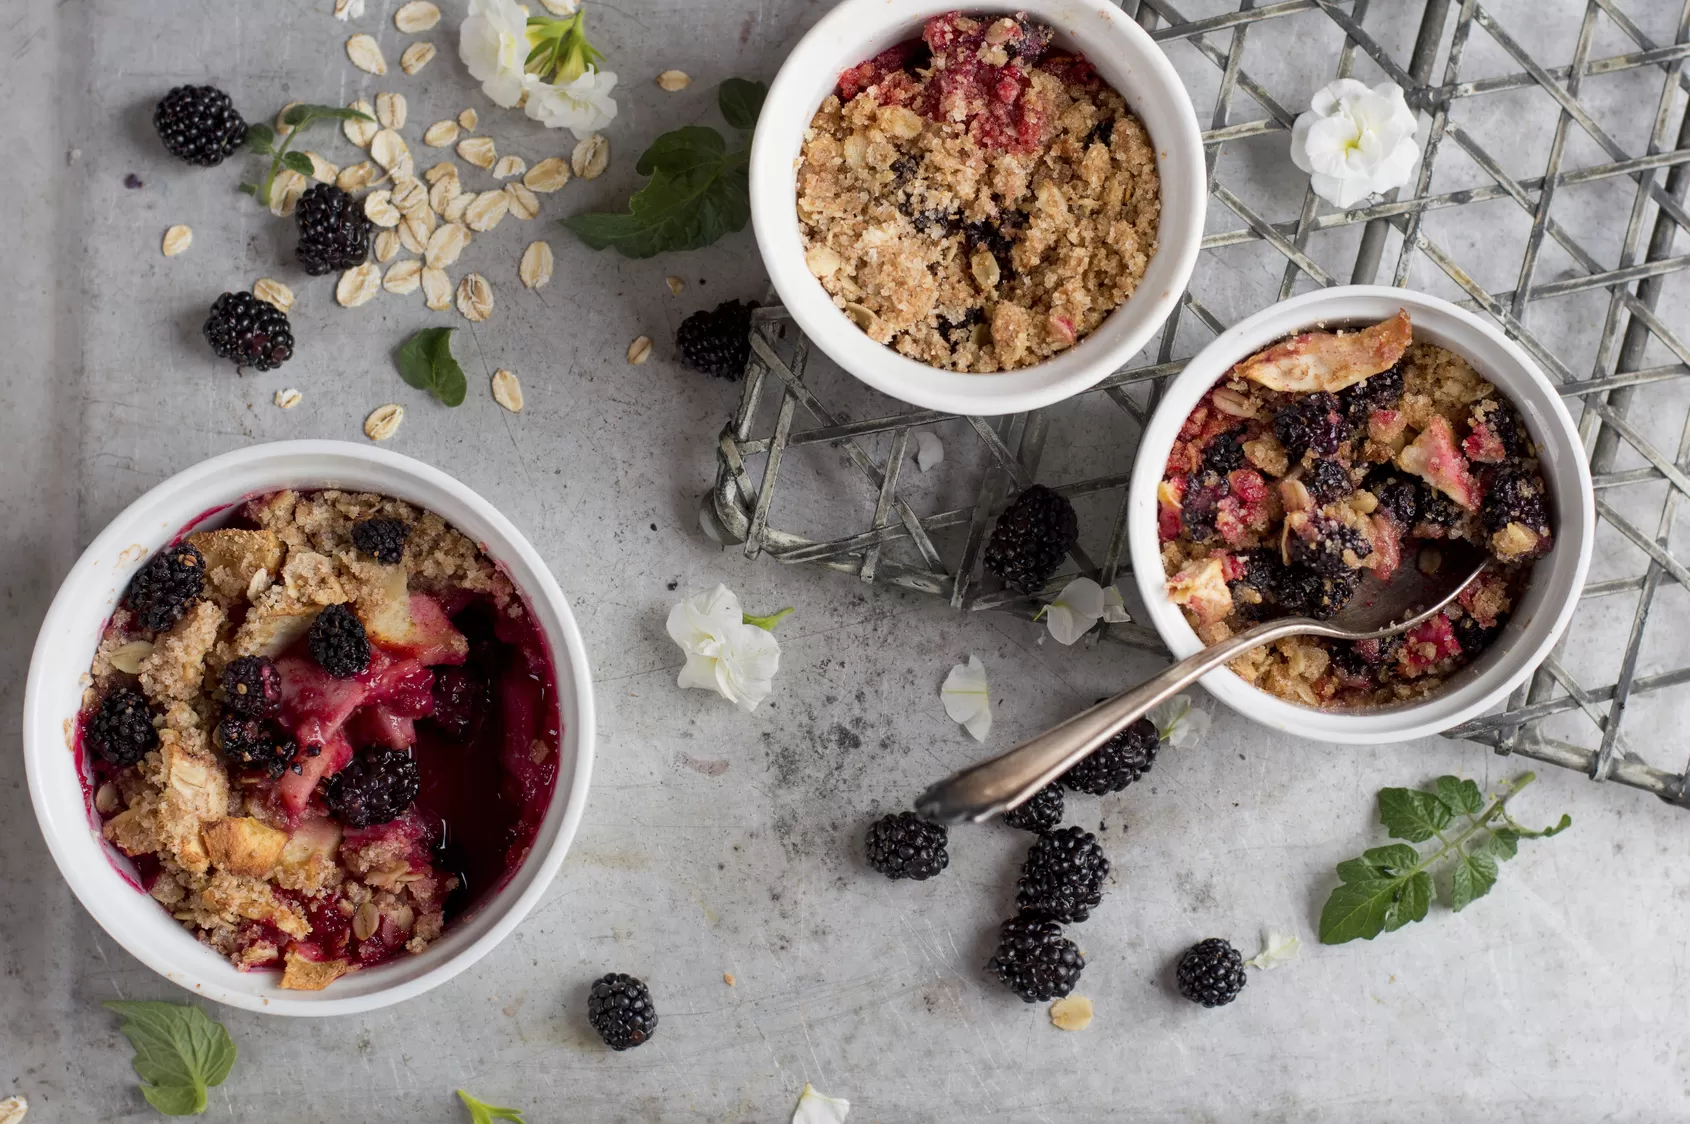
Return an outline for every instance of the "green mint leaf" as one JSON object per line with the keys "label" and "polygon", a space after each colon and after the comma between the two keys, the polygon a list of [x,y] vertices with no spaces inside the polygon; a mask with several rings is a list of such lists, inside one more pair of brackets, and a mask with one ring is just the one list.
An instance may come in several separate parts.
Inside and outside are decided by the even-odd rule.
{"label": "green mint leaf", "polygon": [[124,1018],[121,1030],[135,1048],[133,1067],[142,1081],[142,1093],[153,1106],[166,1115],[186,1115],[202,1113],[207,1104],[206,1087],[220,1085],[233,1067],[237,1050],[225,1027],[211,1019],[197,1006],[148,1001],[112,1001],[103,1005]]}
{"label": "green mint leaf", "polygon": [[256,196],[259,190],[258,185],[247,183],[241,183],[237,189],[242,192],[249,195]]}
{"label": "green mint leaf", "polygon": [[395,357],[401,376],[407,384],[430,393],[448,407],[456,407],[464,401],[467,391],[467,381],[463,370],[451,353],[450,340],[454,328],[437,327],[420,331],[402,344]]}
{"label": "green mint leaf", "polygon": [[256,123],[248,126],[246,137],[246,144],[250,151],[258,154],[267,155],[272,153],[275,140],[275,133],[271,126],[261,123]]}
{"label": "green mint leaf", "polygon": [[1383,875],[1395,877],[1410,871],[1418,865],[1420,858],[1419,852],[1413,847],[1405,843],[1369,849],[1362,856],[1363,861],[1377,870]]}
{"label": "green mint leaf", "polygon": [[630,197],[628,213],[585,213],[559,220],[593,250],[613,248],[628,258],[647,258],[662,252],[697,249],[712,244],[725,234],[742,230],[750,218],[746,150],[727,152],[723,137],[712,128],[687,126],[659,136],[639,159],[635,171],[652,179]]}
{"label": "green mint leaf", "polygon": [[289,169],[310,178],[314,172],[314,165],[309,156],[302,152],[290,151],[281,155],[282,163]]}
{"label": "green mint leaf", "polygon": [[327,105],[302,104],[291,107],[283,116],[283,124],[295,129],[313,119],[322,118],[341,120],[359,119],[360,120],[375,120],[361,111],[347,107]]}
{"label": "green mint leaf", "polygon": [[721,84],[718,94],[719,110],[731,127],[745,131],[753,131],[768,89],[764,83],[738,78],[730,78]]}
{"label": "green mint leaf", "polygon": [[1378,798],[1380,819],[1391,836],[1414,842],[1423,842],[1448,825],[1453,811],[1434,795],[1416,790],[1404,788],[1388,788],[1380,791]]}
{"label": "green mint leaf", "polygon": [[1447,775],[1439,777],[1435,783],[1437,797],[1455,813],[1475,815],[1484,809],[1484,798],[1479,786],[1471,780],[1465,780]]}
{"label": "green mint leaf", "polygon": [[1498,862],[1496,857],[1488,851],[1477,851],[1460,854],[1452,875],[1450,906],[1455,911],[1459,911],[1476,899],[1488,893],[1496,881],[1498,873]]}
{"label": "green mint leaf", "polygon": [[472,1124],[490,1124],[495,1120],[515,1121],[519,1124],[523,1124],[524,1118],[522,1111],[513,1108],[489,1105],[479,1100],[463,1089],[458,1089],[457,1094],[469,1111]]}
{"label": "green mint leaf", "polygon": [[1487,850],[1500,861],[1510,860],[1516,856],[1518,849],[1518,843],[1521,837],[1519,833],[1509,828],[1495,830],[1487,844]]}

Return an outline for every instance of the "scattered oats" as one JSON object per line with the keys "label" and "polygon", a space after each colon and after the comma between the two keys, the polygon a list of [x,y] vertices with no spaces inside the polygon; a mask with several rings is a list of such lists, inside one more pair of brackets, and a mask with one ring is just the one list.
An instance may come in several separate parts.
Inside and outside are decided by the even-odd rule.
{"label": "scattered oats", "polygon": [[366,900],[355,911],[352,923],[353,935],[360,941],[368,940],[375,933],[381,922],[381,915],[373,900]]}
{"label": "scattered oats", "polygon": [[737,978],[731,973],[723,973],[723,982],[730,987],[735,987],[737,984]]}
{"label": "scattered oats", "polygon": [[414,254],[421,255],[426,251],[427,233],[419,234],[416,224],[405,218],[397,228],[397,232],[400,244],[406,250]]}
{"label": "scattered oats", "polygon": [[503,192],[495,190],[478,193],[469,205],[466,214],[466,222],[470,229],[479,232],[490,231],[500,222],[509,209],[510,197]]}
{"label": "scattered oats", "polygon": [[529,220],[537,217],[539,210],[539,202],[534,193],[520,183],[512,182],[504,186],[504,192],[509,198],[509,212],[515,217],[522,220]]}
{"label": "scattered oats", "polygon": [[312,178],[320,183],[333,184],[337,182],[340,170],[337,166],[331,163],[314,151],[308,151],[304,154],[311,160],[313,168]]}
{"label": "scattered oats", "polygon": [[274,131],[279,138],[285,136],[293,131],[293,126],[286,124],[285,119],[288,112],[295,107],[304,104],[298,101],[288,103],[279,111],[275,122]]}
{"label": "scattered oats", "polygon": [[494,178],[503,180],[523,174],[527,169],[526,162],[518,155],[506,155],[498,160],[492,170]]}
{"label": "scattered oats", "polygon": [[490,169],[496,161],[496,148],[492,139],[484,137],[473,137],[461,141],[457,146],[456,152],[468,162],[479,168]]}
{"label": "scattered oats", "polygon": [[1080,1031],[1089,1027],[1093,1018],[1093,1006],[1090,1000],[1082,996],[1069,996],[1057,1000],[1050,1005],[1049,1016],[1053,1026],[1066,1031]]}
{"label": "scattered oats", "polygon": [[302,393],[297,388],[289,388],[276,391],[273,399],[276,406],[284,410],[293,409],[302,399]]}
{"label": "scattered oats", "polygon": [[542,5],[551,13],[558,16],[566,16],[573,15],[578,9],[580,0],[541,0]]}
{"label": "scattered oats", "polygon": [[363,428],[367,437],[374,441],[385,441],[395,434],[403,419],[404,413],[403,406],[396,404],[387,404],[377,408],[369,414],[365,420]]}
{"label": "scattered oats", "polygon": [[[96,810],[103,815],[110,815],[118,810],[121,805],[120,795],[115,785],[109,781],[100,785],[95,794],[94,803]],[[22,1113],[8,1114],[8,1102],[0,1101],[0,1124],[15,1124],[23,1119]]]}
{"label": "scattered oats", "polygon": [[446,223],[436,229],[427,242],[424,259],[429,267],[442,270],[455,263],[471,239],[468,229],[457,223]]}
{"label": "scattered oats", "polygon": [[398,234],[392,230],[382,230],[376,234],[374,241],[374,251],[377,262],[385,263],[394,258],[401,248],[401,244]]}
{"label": "scattered oats", "polygon": [[370,34],[357,34],[347,40],[346,49],[349,58],[356,67],[368,73],[379,76],[387,74],[387,65],[377,42]]}
{"label": "scattered oats", "polygon": [[657,78],[657,83],[664,91],[675,92],[687,88],[691,83],[691,77],[682,71],[672,69],[662,72]]}
{"label": "scattered oats", "polygon": [[395,26],[400,31],[407,34],[414,34],[432,29],[440,20],[440,12],[436,5],[425,0],[410,0],[397,10],[394,17]]}
{"label": "scattered oats", "polygon": [[407,75],[414,75],[430,62],[437,53],[437,49],[431,42],[421,41],[410,44],[402,53],[400,66]]}
{"label": "scattered oats", "polygon": [[452,286],[449,278],[444,270],[424,267],[421,277],[426,306],[433,311],[443,311],[451,308]]}
{"label": "scattered oats", "polygon": [[493,294],[489,284],[480,274],[472,273],[465,276],[458,285],[456,295],[457,308],[464,317],[473,322],[486,321],[490,315],[493,307]]}
{"label": "scattered oats", "polygon": [[832,276],[843,264],[843,259],[836,251],[824,244],[818,243],[806,251],[805,259],[807,268],[815,277],[824,279]]}
{"label": "scattered oats", "polygon": [[369,161],[362,161],[340,170],[335,182],[341,190],[351,193],[367,187],[382,177],[373,163]]}
{"label": "scattered oats", "polygon": [[260,278],[253,286],[252,293],[257,298],[271,304],[284,313],[290,311],[294,303],[294,294],[288,286],[271,278]]}
{"label": "scattered oats", "polygon": [[665,278],[665,282],[672,294],[679,295],[684,289],[685,283],[683,279],[677,276],[671,275]]}
{"label": "scattered oats", "polygon": [[162,243],[162,251],[165,257],[174,257],[186,251],[191,244],[193,235],[191,228],[185,225],[178,224],[168,228],[164,235]]}
{"label": "scattered oats", "polygon": [[448,222],[462,222],[470,204],[475,198],[475,193],[462,192],[450,200],[445,209],[440,212],[442,219]]}
{"label": "scattered oats", "polygon": [[451,161],[442,161],[436,163],[427,170],[424,177],[427,183],[434,186],[443,178],[451,178],[455,179],[459,177],[459,171]]}
{"label": "scattered oats", "polygon": [[524,251],[519,266],[519,276],[524,285],[532,290],[548,284],[551,277],[554,263],[553,252],[548,242],[542,240],[531,243]]}
{"label": "scattered oats", "polygon": [[383,92],[377,94],[375,103],[378,122],[385,128],[397,130],[403,128],[407,120],[408,106],[406,98],[401,94]]}
{"label": "scattered oats", "polygon": [[542,160],[529,169],[522,182],[526,186],[536,192],[549,193],[557,191],[567,183],[572,173],[568,164],[562,157],[551,157]]}
{"label": "scattered oats", "polygon": [[466,108],[458,114],[457,121],[463,130],[473,132],[478,126],[479,119],[477,111],[473,108]]}
{"label": "scattered oats", "polygon": [[360,98],[350,103],[347,107],[364,114],[371,119],[349,118],[343,121],[342,130],[347,139],[360,148],[367,148],[378,130],[378,125],[374,119],[375,109],[368,100]]}
{"label": "scattered oats", "polygon": [[392,192],[386,188],[372,192],[364,198],[364,210],[367,217],[379,227],[390,228],[397,226],[401,218],[400,212],[392,203]]}
{"label": "scattered oats", "polygon": [[397,261],[389,267],[382,281],[382,288],[395,295],[405,295],[416,291],[420,286],[420,276],[423,266],[421,261],[413,258],[408,258]]}
{"label": "scattered oats", "polygon": [[520,412],[525,404],[519,379],[510,370],[501,368],[494,372],[491,382],[492,396],[499,405],[512,412]]}
{"label": "scattered oats", "polygon": [[336,19],[344,22],[350,19],[363,17],[365,6],[364,0],[334,0],[333,12]]}
{"label": "scattered oats", "polygon": [[307,183],[305,177],[291,169],[282,169],[272,182],[270,192],[270,211],[278,217],[287,217],[293,214],[299,198],[306,189]]}
{"label": "scattered oats", "polygon": [[650,337],[642,335],[633,340],[627,350],[626,356],[628,363],[635,365],[643,365],[649,357],[652,347],[652,341]]}
{"label": "scattered oats", "polygon": [[380,166],[392,173],[398,167],[410,165],[410,153],[407,145],[397,132],[390,128],[384,128],[374,135],[370,144],[370,155]]}
{"label": "scattered oats", "polygon": [[402,234],[409,233],[411,239],[402,239],[402,244],[412,241],[419,242],[425,247],[438,226],[438,218],[428,205],[426,193],[420,207],[404,212],[404,218],[400,229]]}
{"label": "scattered oats", "polygon": [[450,119],[446,119],[434,123],[428,127],[423,136],[424,143],[432,147],[442,148],[450,146],[457,140],[459,133],[458,123]]}
{"label": "scattered oats", "polygon": [[593,179],[603,173],[607,166],[610,153],[608,140],[599,134],[594,134],[576,144],[571,155],[571,164],[574,174],[584,179]]}
{"label": "scattered oats", "polygon": [[347,308],[360,306],[374,297],[380,287],[381,275],[375,263],[365,262],[342,273],[336,287],[336,298],[338,303]]}
{"label": "scattered oats", "polygon": [[420,181],[412,179],[395,185],[390,194],[392,205],[404,214],[409,214],[421,207],[428,206],[427,190]]}
{"label": "scattered oats", "polygon": [[461,180],[455,175],[442,177],[430,190],[428,197],[429,206],[438,213],[444,212],[448,206],[462,191]]}
{"label": "scattered oats", "polygon": [[127,674],[138,674],[142,662],[146,660],[153,650],[152,642],[144,640],[135,640],[121,646],[110,653],[109,660],[114,667]]}

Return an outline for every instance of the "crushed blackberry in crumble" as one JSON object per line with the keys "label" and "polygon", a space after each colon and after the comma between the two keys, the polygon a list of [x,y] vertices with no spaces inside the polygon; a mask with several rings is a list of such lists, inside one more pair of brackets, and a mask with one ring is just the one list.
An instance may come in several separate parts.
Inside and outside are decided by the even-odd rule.
{"label": "crushed blackberry in crumble", "polygon": [[95,752],[103,760],[115,766],[134,765],[158,745],[158,737],[145,696],[132,688],[118,687],[107,693],[89,725],[88,739]]}
{"label": "crushed blackberry in crumble", "polygon": [[403,560],[405,543],[410,533],[410,526],[402,520],[384,516],[376,516],[353,523],[350,536],[358,550],[384,564],[397,564]]}
{"label": "crushed blackberry in crumble", "polygon": [[323,609],[311,623],[308,633],[309,648],[312,658],[332,676],[338,679],[349,679],[365,671],[370,663],[370,646],[364,626],[357,616],[343,604],[334,604]]}
{"label": "crushed blackberry in crumble", "polygon": [[160,551],[137,573],[126,590],[125,603],[136,615],[141,627],[161,633],[176,623],[205,587],[206,559],[191,543],[181,542]]}

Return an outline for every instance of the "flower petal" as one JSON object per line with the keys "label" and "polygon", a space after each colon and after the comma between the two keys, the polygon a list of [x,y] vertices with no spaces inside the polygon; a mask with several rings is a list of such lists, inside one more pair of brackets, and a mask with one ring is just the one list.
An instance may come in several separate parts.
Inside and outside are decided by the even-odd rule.
{"label": "flower petal", "polygon": [[967,665],[960,664],[953,666],[941,688],[941,698],[948,716],[954,721],[961,723],[976,740],[983,741],[989,733],[992,720],[988,685],[984,666],[977,655],[970,654]]}
{"label": "flower petal", "polygon": [[923,474],[944,461],[944,448],[938,436],[927,430],[917,430],[914,435],[917,444],[916,463]]}
{"label": "flower petal", "polygon": [[1103,590],[1103,604],[1102,619],[1107,623],[1129,623],[1132,619],[1125,607],[1124,599],[1120,590],[1113,585]]}
{"label": "flower petal", "polygon": [[850,1107],[849,1101],[822,1095],[807,1083],[792,1117],[791,1124],[844,1124]]}
{"label": "flower petal", "polygon": [[1310,187],[1322,198],[1339,207],[1350,208],[1374,194],[1387,191],[1407,183],[1418,157],[1418,119],[1398,85],[1386,82],[1370,88],[1355,79],[1340,79],[1315,92],[1310,109],[1294,121],[1291,154],[1294,165],[1311,174]]}
{"label": "flower petal", "polygon": [[1286,963],[1297,956],[1300,951],[1301,943],[1297,936],[1271,930],[1265,934],[1263,949],[1258,955],[1246,961],[1247,964],[1262,970],[1271,970]]}

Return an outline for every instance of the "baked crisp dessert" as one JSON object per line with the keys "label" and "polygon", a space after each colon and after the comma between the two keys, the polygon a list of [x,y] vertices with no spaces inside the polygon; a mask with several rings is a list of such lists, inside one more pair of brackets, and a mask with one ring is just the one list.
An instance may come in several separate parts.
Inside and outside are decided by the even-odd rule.
{"label": "baked crisp dessert", "polygon": [[1533,441],[1512,405],[1461,356],[1433,344],[1415,343],[1406,312],[1386,321],[1354,331],[1312,331],[1280,342],[1236,365],[1190,414],[1173,445],[1159,490],[1159,531],[1168,592],[1204,643],[1213,644],[1260,620],[1295,614],[1325,620],[1344,608],[1367,575],[1387,582],[1402,565],[1436,566],[1439,542],[1462,538],[1488,551],[1495,561],[1448,609],[1400,637],[1355,643],[1296,637],[1248,652],[1229,664],[1246,681],[1287,700],[1315,707],[1355,708],[1396,704],[1428,695],[1495,641],[1535,560],[1552,548],[1545,487]]}
{"label": "baked crisp dessert", "polygon": [[90,671],[78,737],[92,804],[105,839],[132,860],[140,885],[201,940],[243,969],[282,968],[281,987],[318,990],[348,972],[426,949],[455,917],[478,906],[522,864],[551,799],[559,751],[554,678],[544,638],[512,582],[469,539],[432,513],[378,494],[279,491],[245,501],[223,529],[191,533],[153,557],[135,578],[105,630]]}
{"label": "baked crisp dessert", "polygon": [[965,372],[996,372],[1032,365],[1076,345],[1134,292],[1156,250],[1161,197],[1155,152],[1144,126],[1083,58],[1052,48],[1052,30],[1021,15],[997,18],[949,13],[927,21],[921,39],[903,42],[842,74],[837,92],[822,103],[805,135],[797,181],[797,206],[808,266],[832,298],[871,338],[930,366]]}

